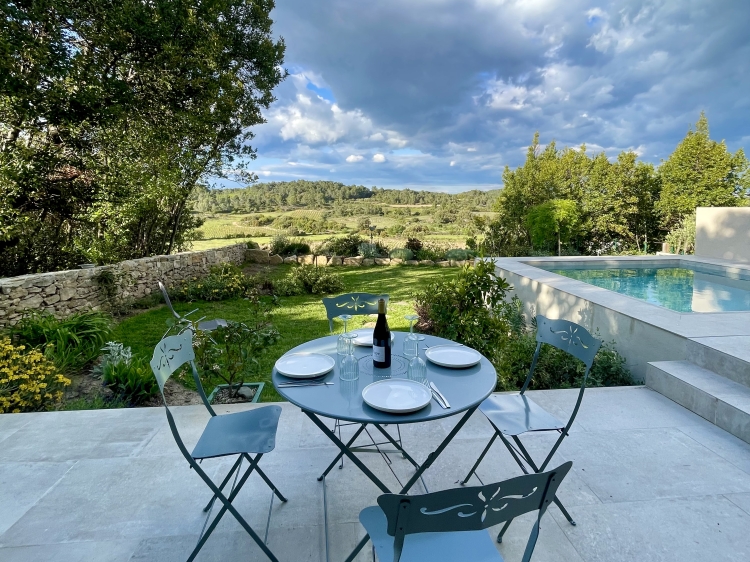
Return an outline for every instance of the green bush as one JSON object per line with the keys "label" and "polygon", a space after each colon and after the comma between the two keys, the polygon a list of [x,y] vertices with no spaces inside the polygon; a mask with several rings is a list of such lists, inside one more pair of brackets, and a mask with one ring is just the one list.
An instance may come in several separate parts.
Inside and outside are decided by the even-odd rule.
{"label": "green bush", "polygon": [[325,268],[320,268],[310,265],[300,265],[292,269],[286,276],[279,280],[274,282],[274,294],[281,296],[290,296],[306,294],[328,294],[342,291],[344,287],[341,277],[337,274]]}
{"label": "green bush", "polygon": [[363,243],[363,239],[358,234],[349,234],[345,236],[329,238],[322,245],[320,250],[322,254],[347,257],[358,256],[359,246]]}
{"label": "green bush", "polygon": [[68,319],[61,320],[48,313],[32,312],[27,315],[10,330],[11,334],[17,343],[30,347],[41,349],[46,357],[54,362],[58,370],[67,373],[78,371],[99,356],[100,349],[112,335],[112,319],[104,313],[91,311],[72,315]]}
{"label": "green bush", "polygon": [[137,357],[133,357],[128,361],[121,360],[113,362],[109,362],[104,365],[102,372],[103,383],[121,400],[131,405],[139,405],[156,396],[159,391],[158,383],[147,360]]}
{"label": "green bush", "polygon": [[380,242],[371,243],[365,242],[359,245],[358,252],[359,255],[365,258],[387,257],[389,253],[387,248]]}
{"label": "green bush", "polygon": [[170,296],[173,301],[180,302],[189,302],[197,300],[212,301],[218,301],[232,298],[247,297],[254,295],[257,291],[258,279],[252,276],[245,275],[239,267],[233,264],[226,263],[211,268],[209,275],[203,278],[194,277],[191,281],[184,281],[170,289]]}
{"label": "green bush", "polygon": [[395,248],[390,253],[391,258],[401,259],[405,261],[412,260],[414,256],[413,252],[409,249],[405,248]]}
{"label": "green bush", "polygon": [[297,238],[291,238],[284,235],[275,235],[272,240],[268,251],[272,254],[277,254],[282,256],[301,255],[305,255],[310,254],[310,246],[301,239]]}
{"label": "green bush", "polygon": [[470,259],[470,254],[467,250],[463,249],[455,249],[455,248],[447,251],[444,257],[448,260],[463,261]]}
{"label": "green bush", "polygon": [[256,242],[251,240],[246,243],[248,249],[259,249],[259,244]]}
{"label": "green bush", "polygon": [[450,280],[442,280],[429,284],[424,291],[415,295],[416,309],[419,316],[419,329],[470,346],[492,360],[496,356],[502,338],[506,337],[509,330],[509,323],[503,316],[504,298],[511,287],[504,279],[496,276],[494,263],[487,261],[476,263],[476,267],[465,266],[456,277]]}

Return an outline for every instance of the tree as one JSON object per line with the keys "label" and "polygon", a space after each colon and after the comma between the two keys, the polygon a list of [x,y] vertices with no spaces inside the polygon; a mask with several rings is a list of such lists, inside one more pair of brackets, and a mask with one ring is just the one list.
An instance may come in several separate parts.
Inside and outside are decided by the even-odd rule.
{"label": "tree", "polygon": [[559,199],[554,199],[533,207],[528,212],[526,219],[527,226],[535,246],[547,248],[556,241],[557,245],[558,255],[561,255],[561,249],[562,243],[568,243],[577,232],[580,226],[580,214],[577,203],[573,200]]}
{"label": "tree", "polygon": [[670,229],[677,225],[684,216],[692,212],[699,206],[737,206],[747,204],[748,198],[746,186],[748,166],[748,162],[741,148],[734,155],[728,151],[724,141],[717,142],[710,139],[708,121],[705,115],[702,111],[694,132],[691,128],[669,158],[658,168],[662,185],[661,196],[656,205],[663,227]]}
{"label": "tree", "polygon": [[284,43],[271,38],[273,0],[151,0],[93,0],[84,3],[67,0],[28,0],[2,4],[0,13],[0,250],[5,258],[0,265],[0,274],[13,274],[67,267],[84,260],[104,261],[173,251],[186,243],[196,222],[190,215],[190,195],[199,184],[229,168],[243,170],[237,157],[254,158],[251,127],[264,121],[260,111],[273,101],[272,89],[286,76],[282,68]]}

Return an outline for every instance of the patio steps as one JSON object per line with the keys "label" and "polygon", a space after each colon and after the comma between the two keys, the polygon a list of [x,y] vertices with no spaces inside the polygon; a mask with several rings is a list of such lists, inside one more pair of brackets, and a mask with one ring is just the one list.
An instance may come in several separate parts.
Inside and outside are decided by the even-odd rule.
{"label": "patio steps", "polygon": [[646,385],[746,442],[750,443],[750,388],[688,361],[661,361],[648,363],[645,381]]}
{"label": "patio steps", "polygon": [[699,366],[712,371],[750,388],[750,336],[725,336],[723,337],[709,337],[688,339],[686,347],[686,359]]}

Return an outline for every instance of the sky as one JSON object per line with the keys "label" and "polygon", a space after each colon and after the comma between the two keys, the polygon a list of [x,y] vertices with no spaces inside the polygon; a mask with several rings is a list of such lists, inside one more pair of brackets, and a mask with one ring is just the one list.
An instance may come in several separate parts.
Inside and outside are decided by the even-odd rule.
{"label": "sky", "polygon": [[500,188],[503,166],[521,166],[535,130],[543,144],[555,140],[559,147],[586,144],[589,153],[605,152],[611,159],[623,150],[635,150],[643,160],[656,164],[667,157],[705,110],[713,139],[726,141],[730,151],[750,145],[750,0],[623,0],[614,2],[575,0],[276,0],[274,34],[284,38],[287,48],[284,66],[290,74],[275,91],[277,99],[263,114],[268,122],[253,129],[258,158],[249,165],[261,181],[326,180],[377,187],[427,189],[451,192]]}

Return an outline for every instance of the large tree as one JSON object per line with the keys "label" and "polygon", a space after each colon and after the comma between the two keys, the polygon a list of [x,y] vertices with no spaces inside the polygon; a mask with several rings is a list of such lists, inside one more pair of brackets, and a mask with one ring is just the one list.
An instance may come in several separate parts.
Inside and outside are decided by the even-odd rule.
{"label": "large tree", "polygon": [[274,100],[272,90],[283,78],[284,42],[271,36],[273,0],[46,0],[17,0],[0,6],[0,197],[0,274],[15,274],[70,266],[80,261],[119,259],[173,251],[186,241],[195,222],[190,213],[189,198],[196,186],[230,168],[242,170],[239,160],[254,157],[251,127],[263,122],[261,111]]}
{"label": "large tree", "polygon": [[698,206],[737,206],[747,204],[748,200],[746,177],[748,162],[742,149],[733,154],[729,152],[724,141],[718,142],[710,139],[708,121],[702,112],[694,130],[690,130],[671,155],[658,169],[662,184],[661,196],[657,204],[664,228],[671,228],[678,224],[681,218],[693,212]]}

